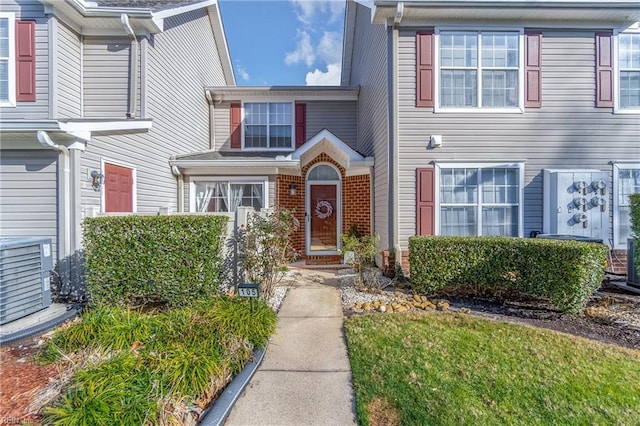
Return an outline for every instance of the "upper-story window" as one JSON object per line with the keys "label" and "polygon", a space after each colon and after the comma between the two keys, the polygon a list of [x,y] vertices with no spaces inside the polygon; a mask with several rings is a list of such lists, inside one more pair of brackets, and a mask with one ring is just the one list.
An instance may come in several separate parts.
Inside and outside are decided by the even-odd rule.
{"label": "upper-story window", "polygon": [[619,108],[624,109],[640,109],[640,33],[620,33],[618,37],[618,68],[619,90]]}
{"label": "upper-story window", "polygon": [[518,108],[521,104],[521,62],[520,31],[447,31],[441,30],[439,34],[439,107],[443,108]]}
{"label": "upper-story window", "polygon": [[11,13],[0,13],[0,106],[14,106],[16,101],[15,96],[16,91],[15,86],[15,15]]}
{"label": "upper-story window", "polygon": [[263,149],[293,149],[293,103],[244,103],[244,149],[256,148]]}

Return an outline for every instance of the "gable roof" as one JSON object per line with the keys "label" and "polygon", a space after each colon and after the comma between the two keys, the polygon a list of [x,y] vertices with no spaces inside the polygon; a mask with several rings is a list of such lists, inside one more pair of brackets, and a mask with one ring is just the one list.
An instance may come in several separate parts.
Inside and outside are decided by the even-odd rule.
{"label": "gable roof", "polygon": [[219,8],[218,0],[188,0],[184,1],[166,0],[39,0],[44,4],[52,9],[55,14],[64,20],[64,22],[80,34],[94,36],[122,36],[127,35],[121,22],[122,15],[127,15],[136,34],[149,35],[163,32],[166,19],[174,16],[205,8],[207,12],[215,39],[217,48],[227,84],[235,86],[235,77]]}

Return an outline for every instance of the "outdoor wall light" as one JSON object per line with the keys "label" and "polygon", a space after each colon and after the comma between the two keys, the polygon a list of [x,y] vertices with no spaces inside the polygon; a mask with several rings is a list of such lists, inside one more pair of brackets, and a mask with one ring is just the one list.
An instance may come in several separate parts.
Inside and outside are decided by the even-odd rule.
{"label": "outdoor wall light", "polygon": [[297,193],[297,185],[293,183],[289,184],[289,193],[291,196],[295,196]]}
{"label": "outdoor wall light", "polygon": [[95,191],[99,191],[101,186],[103,185],[104,179],[104,175],[98,171],[97,170],[93,170],[90,174],[92,181],[92,186]]}

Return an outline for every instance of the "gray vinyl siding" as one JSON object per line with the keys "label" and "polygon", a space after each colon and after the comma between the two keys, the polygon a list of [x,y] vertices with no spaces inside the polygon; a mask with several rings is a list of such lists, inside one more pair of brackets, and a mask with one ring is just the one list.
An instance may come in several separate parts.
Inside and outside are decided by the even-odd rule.
{"label": "gray vinyl siding", "polygon": [[[334,134],[341,140],[352,148],[357,150],[357,137],[358,133],[356,124],[357,114],[357,101],[299,101],[306,104],[306,138],[308,140],[325,128]],[[216,145],[216,150],[228,150],[230,142],[230,103],[226,102],[216,105],[214,113],[214,122]],[[292,103],[296,99],[291,99]]]}
{"label": "gray vinyl siding", "polygon": [[347,84],[360,86],[358,113],[358,150],[365,156],[374,156],[375,160],[373,188],[374,194],[374,233],[380,235],[380,248],[389,248],[388,233],[388,215],[389,193],[388,188],[389,172],[388,168],[389,142],[387,81],[387,35],[385,25],[371,25],[370,9],[357,3],[356,10],[356,23],[353,44],[353,50],[350,68],[350,78]]}
{"label": "gray vinyl siding", "polygon": [[58,22],[57,27],[58,31],[57,35],[58,55],[57,67],[58,75],[58,113],[56,118],[76,118],[82,116],[81,103],[82,94],[81,89],[81,43],[80,36],[61,22]]}
{"label": "gray vinyl siding", "polygon": [[306,101],[306,134],[307,140],[325,128],[331,132],[346,144],[357,151],[357,101]]}
{"label": "gray vinyl siding", "polygon": [[27,119],[34,120],[51,118],[49,116],[49,39],[48,35],[49,27],[48,20],[45,16],[44,11],[44,7],[40,2],[31,0],[2,0],[0,9],[4,12],[15,13],[15,20],[34,20],[36,23],[35,31],[36,65],[36,102],[17,102],[15,107],[4,107],[0,108],[0,113],[3,120]]}
{"label": "gray vinyl siding", "polygon": [[[84,117],[89,118],[112,118],[125,119],[128,111],[129,69],[131,41],[128,37],[84,37],[83,52]],[[140,103],[138,100],[136,117],[139,116]],[[138,60],[138,80],[139,78],[140,60]],[[138,99],[140,95],[140,84],[138,84]],[[137,55],[140,56],[140,48]]]}
{"label": "gray vinyl siding", "polygon": [[[417,167],[428,167],[433,160],[454,160],[462,162],[525,160],[524,193],[524,235],[528,236],[531,230],[542,230],[542,168],[579,169],[588,168],[611,172],[610,160],[640,159],[640,117],[636,114],[612,114],[611,108],[594,108],[595,86],[595,54],[594,31],[578,31],[543,30],[542,47],[542,109],[526,109],[524,114],[450,113],[434,113],[431,108],[415,108],[415,30],[402,30],[399,44],[400,91],[399,132],[400,154],[399,186],[400,190],[399,220],[401,245],[406,248],[408,237],[415,234],[415,176]],[[427,149],[428,135],[442,134],[442,148]]]}
{"label": "gray vinyl siding", "polygon": [[3,150],[0,159],[0,228],[2,237],[44,237],[51,238],[53,245],[55,259],[57,254],[57,153],[50,150]]}
{"label": "gray vinyl siding", "polygon": [[165,24],[165,31],[154,36],[153,43],[149,43],[147,51],[147,116],[153,119],[152,128],[147,132],[123,132],[95,134],[83,155],[82,174],[82,194],[84,206],[100,206],[101,193],[93,190],[87,174],[92,170],[100,170],[100,161],[128,164],[136,169],[136,202],[138,212],[157,212],[160,207],[168,207],[173,211],[177,211],[177,178],[171,174],[169,163],[170,156],[209,149],[208,108],[204,86],[225,85],[209,19],[202,9],[171,18]]}

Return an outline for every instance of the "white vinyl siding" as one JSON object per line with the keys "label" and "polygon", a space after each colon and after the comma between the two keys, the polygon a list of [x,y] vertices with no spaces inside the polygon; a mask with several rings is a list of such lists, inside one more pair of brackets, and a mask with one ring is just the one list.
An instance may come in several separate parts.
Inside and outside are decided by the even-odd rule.
{"label": "white vinyl siding", "polygon": [[267,186],[266,179],[264,180],[253,178],[235,178],[231,179],[219,178],[200,178],[194,177],[191,186],[190,212],[234,212],[238,206],[252,207],[258,211],[266,207],[266,202],[265,198],[267,191]]}
{"label": "white vinyl siding", "polygon": [[293,103],[244,103],[244,149],[293,149]]}
{"label": "white vinyl siding", "polygon": [[626,240],[631,237],[630,204],[629,194],[640,193],[640,163],[615,163],[613,173],[614,207],[613,211],[614,219],[614,248],[626,248]]}
{"label": "white vinyl siding", "polygon": [[0,106],[15,106],[16,102],[15,58],[15,15],[12,13],[0,13]]}
{"label": "white vinyl siding", "polygon": [[462,164],[458,165],[440,165],[438,172],[439,226],[438,235],[452,235],[471,236],[475,235],[494,236],[522,236],[522,224],[521,181],[522,171],[520,165],[510,166],[482,166]]}

